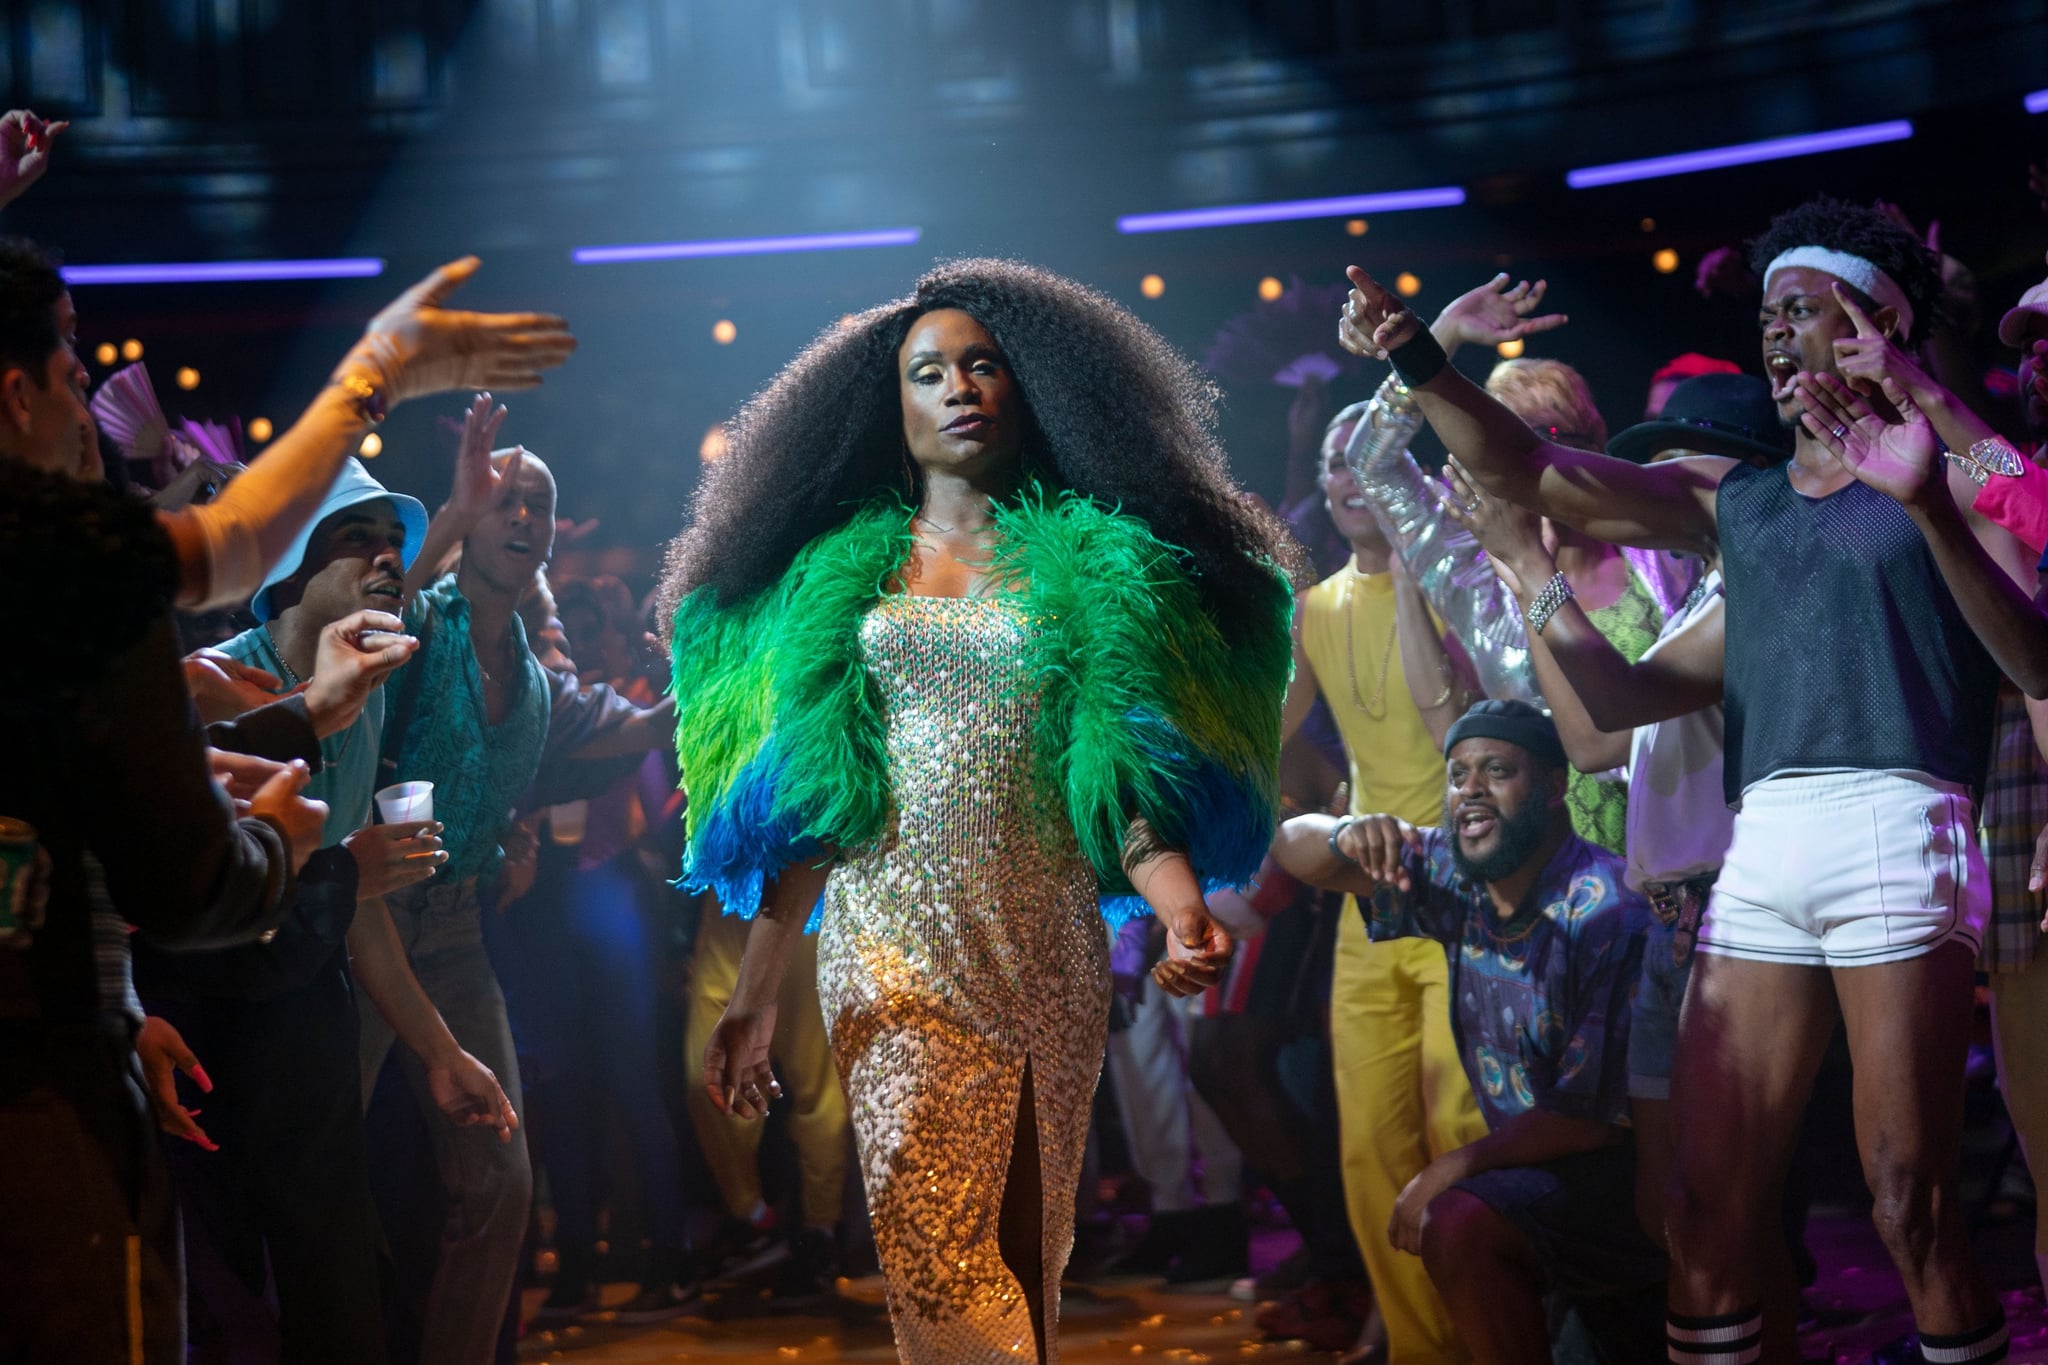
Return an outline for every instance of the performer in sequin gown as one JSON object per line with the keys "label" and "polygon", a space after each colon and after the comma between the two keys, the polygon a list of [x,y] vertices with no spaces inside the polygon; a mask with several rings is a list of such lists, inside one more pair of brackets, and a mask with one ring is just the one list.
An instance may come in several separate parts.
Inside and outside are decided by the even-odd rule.
{"label": "performer in sequin gown", "polygon": [[1032,624],[1008,601],[891,595],[861,625],[861,647],[886,706],[888,769],[900,810],[896,832],[836,867],[828,884],[819,965],[820,994],[837,1064],[850,1096],[865,1185],[902,1353],[912,1361],[978,1361],[990,1345],[1029,1357],[1034,1335],[1021,1287],[1000,1256],[996,1224],[1025,1070],[1032,1075],[1041,1177],[1044,1302],[1055,1306],[1072,1236],[1074,1201],[1105,1039],[1110,974],[1094,875],[1031,770],[1038,704],[1022,644]]}
{"label": "performer in sequin gown", "polygon": [[822,897],[819,991],[852,1118],[899,1351],[913,1365],[1058,1359],[1058,1293],[1106,1028],[1109,982],[1104,921],[1155,913],[1168,930],[1160,987],[1184,995],[1216,979],[1232,946],[1203,903],[1203,885],[1248,881],[1273,831],[1280,706],[1291,664],[1283,535],[1270,516],[1240,499],[1223,474],[1202,380],[1152,332],[1111,301],[1029,266],[978,260],[939,268],[914,295],[827,332],[740,415],[668,565],[678,733],[691,836],[682,880],[753,920],[732,1002],[706,1050],[706,1083],[715,1104],[739,1118],[759,1117],[780,1093],[769,1062],[775,1009],[791,946]]}

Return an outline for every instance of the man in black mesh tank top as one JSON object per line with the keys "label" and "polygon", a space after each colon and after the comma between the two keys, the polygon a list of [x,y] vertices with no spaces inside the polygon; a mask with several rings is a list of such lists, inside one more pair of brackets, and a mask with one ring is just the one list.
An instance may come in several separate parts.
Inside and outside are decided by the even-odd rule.
{"label": "man in black mesh tank top", "polygon": [[[1905,1282],[1928,1361],[1968,1363],[2006,1359],[2003,1314],[1969,1258],[1955,1181],[1973,965],[1988,909],[1988,879],[1974,836],[1973,794],[1986,758],[1998,673],[1913,518],[1897,500],[1857,480],[1820,437],[1801,425],[1800,376],[1838,375],[1835,343],[1857,336],[1845,296],[1882,332],[1910,349],[1931,325],[1940,281],[1932,252],[1876,211],[1823,198],[1781,215],[1752,250],[1765,289],[1760,317],[1763,364],[1783,421],[1798,432],[1793,460],[1769,469],[1703,455],[1644,467],[1546,442],[1448,365],[1404,304],[1356,267],[1339,337],[1353,352],[1390,359],[1438,433],[1485,489],[1608,541],[1720,556],[1726,577],[1726,794],[1739,807],[1733,843],[1701,928],[1671,1085],[1678,1144],[1669,1198],[1671,1360],[1730,1365],[1761,1359],[1758,1258],[1818,1062],[1839,1008],[1856,1068],[1855,1122],[1878,1229]],[[1964,513],[1973,542],[2015,583],[2033,583],[2031,558],[2008,532]],[[1570,589],[1557,578],[1529,611],[1536,632]],[[1951,474],[1956,504],[1968,508],[1977,486],[1959,469]]]}

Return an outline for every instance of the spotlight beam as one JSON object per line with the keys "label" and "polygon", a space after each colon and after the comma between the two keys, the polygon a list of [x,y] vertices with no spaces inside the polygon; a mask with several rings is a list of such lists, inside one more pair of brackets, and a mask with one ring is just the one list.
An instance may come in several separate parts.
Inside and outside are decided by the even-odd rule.
{"label": "spotlight beam", "polygon": [[921,240],[921,228],[913,227],[858,232],[582,247],[574,248],[571,259],[578,265],[837,250],[912,245]]}
{"label": "spotlight beam", "polygon": [[2035,114],[2048,113],[2048,88],[2027,94],[2024,98],[2024,107],[2029,114]]}
{"label": "spotlight beam", "polygon": [[60,273],[69,285],[119,285],[207,283],[378,277],[384,271],[385,261],[375,258],[340,258],[174,263],[65,265]]}
{"label": "spotlight beam", "polygon": [[1911,138],[1914,132],[1911,122],[1899,120],[1571,170],[1566,173],[1567,184],[1574,189],[1584,189],[1860,147]]}
{"label": "spotlight beam", "polygon": [[1462,187],[1451,186],[1329,198],[1219,206],[1210,208],[1128,215],[1117,218],[1118,232],[1132,234],[1359,215],[1462,205],[1466,197]]}

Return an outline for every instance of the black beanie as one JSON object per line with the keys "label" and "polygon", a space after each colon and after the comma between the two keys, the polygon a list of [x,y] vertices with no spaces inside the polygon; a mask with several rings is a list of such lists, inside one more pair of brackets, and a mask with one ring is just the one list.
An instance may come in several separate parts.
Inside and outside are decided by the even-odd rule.
{"label": "black beanie", "polygon": [[1567,766],[1567,759],[1553,720],[1530,704],[1516,700],[1489,700],[1477,702],[1449,728],[1444,746],[1446,756],[1464,739],[1482,737],[1501,740],[1521,747],[1546,766],[1554,768]]}

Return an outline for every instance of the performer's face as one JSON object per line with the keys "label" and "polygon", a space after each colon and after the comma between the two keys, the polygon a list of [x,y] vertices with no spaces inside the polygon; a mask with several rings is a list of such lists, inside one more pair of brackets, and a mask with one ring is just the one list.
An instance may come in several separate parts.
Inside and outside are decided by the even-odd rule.
{"label": "performer's face", "polygon": [[985,328],[966,311],[940,308],[917,318],[899,351],[899,371],[905,442],[911,457],[922,470],[969,477],[999,471],[1016,463],[1022,444],[1027,417],[1022,392],[1009,365]]}

